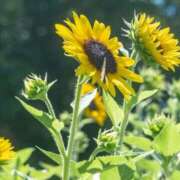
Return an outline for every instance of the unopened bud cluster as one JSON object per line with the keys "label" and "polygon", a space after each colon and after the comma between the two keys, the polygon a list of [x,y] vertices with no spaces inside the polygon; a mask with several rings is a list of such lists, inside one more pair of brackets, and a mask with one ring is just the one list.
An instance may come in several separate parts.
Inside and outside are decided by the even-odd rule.
{"label": "unopened bud cluster", "polygon": [[41,76],[38,76],[34,74],[30,74],[32,75],[27,76],[24,81],[24,90],[22,91],[22,95],[26,98],[32,100],[43,100],[51,86],[55,83],[53,82],[49,84],[47,82],[47,77],[46,75],[44,79],[41,78]]}
{"label": "unopened bud cluster", "polygon": [[118,135],[116,131],[111,130],[107,130],[101,133],[99,133],[98,138],[96,140],[98,148],[103,149],[108,152],[110,152],[116,149],[118,145],[118,139],[117,135]]}
{"label": "unopened bud cluster", "polygon": [[160,133],[160,132],[163,128],[170,120],[169,118],[168,118],[164,115],[159,115],[161,116],[157,116],[148,124],[148,128],[146,132],[148,132],[145,134],[152,135],[150,136],[154,137]]}

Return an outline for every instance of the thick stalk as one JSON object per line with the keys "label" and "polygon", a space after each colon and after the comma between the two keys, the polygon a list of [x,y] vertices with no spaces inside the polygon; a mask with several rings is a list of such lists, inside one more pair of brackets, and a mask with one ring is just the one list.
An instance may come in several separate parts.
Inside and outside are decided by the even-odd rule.
{"label": "thick stalk", "polygon": [[70,130],[70,134],[68,142],[67,151],[67,155],[65,159],[64,160],[63,176],[63,180],[69,180],[70,168],[70,163],[72,155],[74,143],[74,139],[78,126],[78,119],[79,119],[78,115],[80,103],[81,91],[82,85],[81,78],[79,75],[77,82],[75,92],[74,104],[73,111],[71,126]]}
{"label": "thick stalk", "polygon": [[[55,142],[57,146],[59,153],[61,153],[63,157],[64,159],[66,155],[65,148],[64,144],[63,139],[60,133],[54,132],[53,134]],[[50,114],[53,118],[53,119],[57,119],[52,105],[47,95],[46,96],[44,99],[44,101]]]}

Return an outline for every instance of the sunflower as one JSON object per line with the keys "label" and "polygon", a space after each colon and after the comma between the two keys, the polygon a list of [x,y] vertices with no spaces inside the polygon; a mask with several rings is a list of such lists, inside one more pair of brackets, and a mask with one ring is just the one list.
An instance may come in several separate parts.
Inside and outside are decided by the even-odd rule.
{"label": "sunflower", "polygon": [[[86,116],[95,120],[98,125],[102,126],[104,124],[106,117],[105,107],[103,103],[102,96],[97,92],[95,97],[88,107],[85,110],[85,116]],[[83,96],[87,94],[88,93],[92,92],[95,88],[94,86],[88,83],[84,84],[83,84],[81,93],[82,95]]]}
{"label": "sunflower", "polygon": [[144,13],[142,14],[135,15],[135,17],[131,24],[127,23],[130,29],[127,34],[134,43],[136,49],[139,53],[142,59],[149,60],[151,61],[149,62],[156,62],[162,66],[165,70],[172,70],[174,71],[176,66],[179,66],[180,62],[180,47],[178,44],[178,40],[174,38],[174,34],[170,32],[170,27],[162,28],[161,29],[160,22],[154,20],[154,17],[150,17]]}
{"label": "sunflower", "polygon": [[134,90],[130,87],[125,79],[141,83],[143,81],[142,77],[133,72],[127,68],[130,67],[134,64],[134,60],[128,57],[120,56],[119,54],[119,50],[122,46],[117,37],[110,38],[111,32],[110,26],[105,26],[103,23],[96,20],[92,26],[87,18],[84,14],[79,16],[73,11],[73,17],[74,23],[69,19],[64,20],[65,24],[56,24],[55,27],[57,34],[64,39],[63,45],[66,55],[70,56],[74,58],[79,62],[79,66],[76,70],[76,75],[85,75],[90,76],[93,84],[97,84],[103,88],[108,91],[114,96],[116,95],[115,89],[115,85],[126,98],[134,94]]}
{"label": "sunflower", "polygon": [[9,140],[2,137],[0,137],[0,164],[12,159],[14,155],[13,146],[11,144]]}

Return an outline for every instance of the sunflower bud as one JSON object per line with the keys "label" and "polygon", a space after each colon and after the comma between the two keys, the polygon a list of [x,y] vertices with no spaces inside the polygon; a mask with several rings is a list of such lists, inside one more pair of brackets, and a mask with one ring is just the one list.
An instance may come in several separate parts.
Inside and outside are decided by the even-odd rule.
{"label": "sunflower bud", "polygon": [[179,101],[180,99],[180,90],[179,92],[180,86],[180,80],[173,80],[173,82],[170,87],[169,94],[172,96],[170,97],[174,97],[178,98]]}
{"label": "sunflower bud", "polygon": [[72,117],[72,116],[69,112],[65,111],[59,115],[60,122],[61,120],[65,125],[69,125],[71,121]]}
{"label": "sunflower bud", "polygon": [[100,132],[97,139],[96,140],[97,145],[99,149],[103,149],[108,152],[111,152],[116,149],[118,145],[118,141],[117,132],[116,132],[112,130],[107,130],[101,133],[102,132]]}
{"label": "sunflower bud", "polygon": [[43,100],[51,86],[56,82],[54,80],[52,83],[48,84],[47,81],[47,77],[46,75],[44,79],[41,78],[41,76],[38,76],[34,74],[30,74],[32,75],[27,76],[24,81],[24,91],[23,89],[22,94],[25,98],[33,100]]}
{"label": "sunflower bud", "polygon": [[170,120],[169,118],[164,115],[159,115],[161,116],[157,116],[153,119],[151,120],[153,121],[149,122],[148,127],[149,128],[145,129],[145,134],[149,135],[153,137],[157,136],[163,128]]}

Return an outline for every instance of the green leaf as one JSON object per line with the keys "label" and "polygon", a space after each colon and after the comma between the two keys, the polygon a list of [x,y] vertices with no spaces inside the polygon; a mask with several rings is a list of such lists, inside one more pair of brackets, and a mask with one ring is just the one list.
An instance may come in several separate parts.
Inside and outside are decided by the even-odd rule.
{"label": "green leaf", "polygon": [[124,115],[122,108],[117,103],[107,92],[103,91],[103,99],[105,106],[106,111],[114,126],[118,126],[122,120]]}
{"label": "green leaf", "polygon": [[[93,176],[96,176],[96,174],[94,175],[90,173],[84,173],[83,175],[82,173],[78,179],[79,180],[91,180],[95,177]],[[99,180],[98,178],[97,180]]]}
{"label": "green leaf", "polygon": [[[141,179],[145,179],[147,180],[151,179],[153,180],[158,179],[159,174],[161,171],[161,166],[159,162],[154,160],[144,159],[142,159],[136,163],[137,171],[139,174],[141,178],[144,173],[144,178]],[[144,172],[143,174],[141,173]]]}
{"label": "green leaf", "polygon": [[180,171],[176,170],[172,173],[170,180],[179,180],[180,178]]}
{"label": "green leaf", "polygon": [[158,161],[146,159],[142,159],[136,163],[138,168],[143,169],[149,171],[158,173],[159,170],[160,172],[161,166]]}
{"label": "green leaf", "polygon": [[[45,150],[41,148],[37,147],[38,149],[48,157],[58,164],[58,166],[53,166],[49,164],[42,162],[40,163],[42,168],[47,169],[48,171],[52,169],[54,169],[55,171],[55,173],[56,171],[58,176],[59,175],[61,174],[62,175],[63,168],[63,164],[62,163],[63,159],[60,157],[62,156],[58,157],[59,156],[58,154],[48,151]],[[79,176],[79,173],[77,167],[76,169],[77,163],[75,161],[71,160],[70,163],[70,175],[74,177]],[[57,156],[57,159],[54,158],[56,158]],[[57,169],[57,172],[56,170]]]}
{"label": "green leaf", "polygon": [[132,162],[124,157],[120,156],[100,156],[102,157],[97,157],[95,160],[91,161],[80,161],[77,165],[76,167],[78,168],[80,175],[81,173],[90,172],[92,173],[101,172],[107,169],[123,165],[127,165],[130,168],[134,170],[135,168],[134,162]]}
{"label": "green leaf", "polygon": [[80,114],[88,107],[95,97],[97,92],[97,89],[94,89],[94,90],[88,93],[82,97],[80,101],[79,114]]}
{"label": "green leaf", "polygon": [[158,90],[156,89],[152,90],[146,90],[142,91],[136,95],[132,97],[129,103],[128,102],[129,107],[133,108],[140,103],[145,100],[149,98],[158,92]]}
{"label": "green leaf", "polygon": [[100,174],[100,180],[111,180],[109,179],[117,180],[121,180],[121,176],[120,175],[117,167],[113,167],[115,168],[110,168],[104,171]]}
{"label": "green leaf", "polygon": [[60,155],[56,153],[45,150],[37,146],[35,147],[39,150],[45,155],[59,165],[62,165],[62,160],[63,162],[61,155]]}
{"label": "green leaf", "polygon": [[77,166],[79,170],[80,174],[86,173],[90,173],[92,174],[94,179],[107,180],[112,179],[117,180],[115,179],[121,180],[125,180],[123,179],[130,180],[131,180],[134,172],[135,171],[135,167],[134,163],[124,157],[120,156],[101,156],[103,157],[98,157],[93,161],[87,161],[79,162]]}
{"label": "green leaf", "polygon": [[179,141],[180,137],[180,133],[177,125],[172,121],[172,122],[167,123],[163,128],[160,133],[156,136],[153,142],[153,146],[156,151],[164,155],[165,156],[171,156],[179,152],[180,150],[180,145]]}
{"label": "green leaf", "polygon": [[148,156],[152,155],[154,152],[154,150],[149,151],[143,152],[142,153],[134,158],[133,159],[133,160],[135,163],[147,157]]}
{"label": "green leaf", "polygon": [[20,98],[16,97],[16,98],[21,104],[25,109],[27,111],[36,119],[42,124],[51,132],[51,131],[53,128],[52,124],[53,120],[53,119],[49,114],[38,109],[26,103],[22,100]]}
{"label": "green leaf", "polygon": [[111,179],[118,180],[132,180],[134,172],[135,171],[126,164],[122,164],[117,167],[109,168],[103,171],[102,172],[100,176],[100,180],[107,180]]}
{"label": "green leaf", "polygon": [[138,96],[137,100],[137,104],[138,104],[148,98],[152,96],[158,92],[158,90],[156,89],[152,90],[146,90],[141,92]]}
{"label": "green leaf", "polygon": [[29,159],[32,154],[34,150],[34,148],[24,148],[26,149],[19,150],[16,154],[16,159],[18,159],[20,165],[21,163],[21,165],[25,163],[26,163],[28,159]]}
{"label": "green leaf", "polygon": [[133,167],[129,165],[131,164],[123,164],[118,167],[119,174],[121,178],[121,180],[132,180],[134,173],[135,169],[131,168]]}
{"label": "green leaf", "polygon": [[[41,169],[42,167],[45,171],[44,175],[48,175],[43,178],[41,179],[43,180],[51,179],[50,177],[54,175],[60,177],[58,176],[62,175],[63,169],[61,165],[56,166],[42,162],[40,162]],[[33,177],[36,178],[38,179],[36,180],[42,180],[40,179],[42,178],[37,178],[38,176],[38,174],[32,172]]]}
{"label": "green leaf", "polygon": [[146,150],[144,151],[148,150],[151,150],[152,148],[152,142],[148,139],[144,137],[137,136],[131,135],[127,136],[125,136],[124,141],[126,143],[139,149]]}

